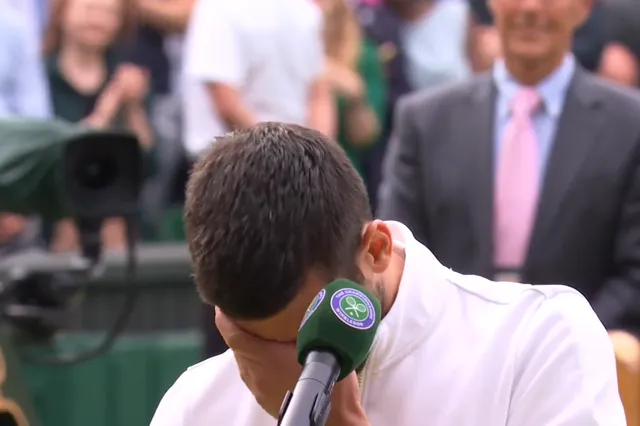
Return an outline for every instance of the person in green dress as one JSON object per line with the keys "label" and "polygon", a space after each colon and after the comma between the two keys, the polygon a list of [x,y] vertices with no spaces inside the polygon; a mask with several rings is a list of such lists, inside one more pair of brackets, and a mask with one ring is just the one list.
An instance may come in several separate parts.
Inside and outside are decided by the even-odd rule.
{"label": "person in green dress", "polygon": [[381,63],[376,45],[365,38],[354,13],[345,0],[315,0],[324,12],[325,24],[325,47],[327,67],[327,80],[336,96],[337,121],[336,138],[362,176],[361,164],[363,155],[379,138],[386,105],[386,84]]}

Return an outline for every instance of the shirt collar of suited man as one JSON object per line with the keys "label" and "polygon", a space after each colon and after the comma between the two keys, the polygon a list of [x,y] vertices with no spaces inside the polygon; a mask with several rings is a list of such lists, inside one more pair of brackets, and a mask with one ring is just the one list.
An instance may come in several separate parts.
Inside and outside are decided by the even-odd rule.
{"label": "shirt collar of suited man", "polygon": [[[523,284],[492,282],[483,278],[458,274],[440,264],[428,249],[415,240],[408,228],[398,222],[387,222],[392,230],[395,246],[404,247],[406,263],[398,295],[392,308],[382,322],[366,366],[362,372],[362,403],[372,425],[425,426],[477,425],[538,426],[548,424],[561,424],[565,426],[624,426],[626,422],[618,391],[614,353],[606,331],[583,296],[567,286],[531,286]],[[240,378],[232,352],[206,360],[188,369],[164,396],[150,426],[209,426],[213,424],[232,426],[275,426],[275,421],[261,409]]]}

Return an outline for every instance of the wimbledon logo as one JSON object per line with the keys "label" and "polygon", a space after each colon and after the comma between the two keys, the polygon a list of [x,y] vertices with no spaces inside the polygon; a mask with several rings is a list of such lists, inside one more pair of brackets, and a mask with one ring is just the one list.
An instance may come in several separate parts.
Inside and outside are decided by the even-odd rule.
{"label": "wimbledon logo", "polygon": [[359,291],[351,288],[338,290],[331,298],[331,308],[335,315],[344,323],[354,328],[362,330],[366,330],[372,327],[375,321],[375,309],[372,303],[366,295]]}
{"label": "wimbledon logo", "polygon": [[301,329],[304,324],[305,324],[308,319],[317,309],[323,300],[326,294],[326,290],[322,289],[315,297],[307,309],[304,316],[300,326]]}

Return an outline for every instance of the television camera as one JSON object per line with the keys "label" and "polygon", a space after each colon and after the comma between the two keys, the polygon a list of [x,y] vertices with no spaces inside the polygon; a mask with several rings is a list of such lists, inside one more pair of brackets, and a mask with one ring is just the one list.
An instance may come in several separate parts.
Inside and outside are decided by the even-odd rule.
{"label": "television camera", "polygon": [[0,212],[6,212],[38,216],[44,220],[53,221],[63,218],[74,218],[79,229],[81,250],[77,255],[56,255],[41,249],[24,250],[0,259],[0,327],[18,336],[23,341],[42,343],[50,340],[66,318],[70,302],[92,276],[100,273],[101,255],[100,229],[104,218],[117,216],[126,218],[128,238],[127,282],[127,295],[122,310],[100,344],[82,353],[48,356],[36,356],[30,351],[23,351],[20,356],[28,361],[50,364],[66,364],[84,361],[108,350],[124,327],[135,302],[134,290],[136,222],[143,176],[143,154],[135,137],[127,133],[97,130],[81,125],[55,120],[0,119]]}

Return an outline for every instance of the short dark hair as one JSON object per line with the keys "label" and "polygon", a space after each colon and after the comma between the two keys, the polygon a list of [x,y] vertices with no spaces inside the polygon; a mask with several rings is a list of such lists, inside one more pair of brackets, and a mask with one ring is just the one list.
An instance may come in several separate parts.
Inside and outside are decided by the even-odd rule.
{"label": "short dark hair", "polygon": [[229,316],[238,319],[264,319],[283,310],[298,293],[312,268],[317,268],[329,279],[344,277],[354,279],[353,274],[359,272],[355,264],[364,224],[373,218],[368,197],[362,180],[340,146],[317,131],[292,124],[266,122],[245,130],[236,131],[216,140],[211,149],[194,165],[187,187],[185,214],[186,230],[198,291],[205,302],[217,306]]}

